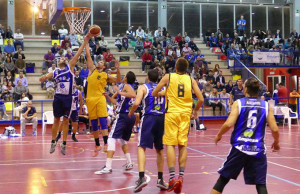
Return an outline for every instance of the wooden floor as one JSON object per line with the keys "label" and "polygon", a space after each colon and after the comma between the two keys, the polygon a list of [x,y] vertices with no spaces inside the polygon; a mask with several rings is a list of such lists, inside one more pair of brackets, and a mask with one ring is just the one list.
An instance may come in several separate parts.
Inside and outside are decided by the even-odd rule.
{"label": "wooden floor", "polygon": [[[39,134],[36,138],[32,136],[30,126],[27,130],[27,136],[22,138],[16,138],[0,139],[0,193],[6,194],[25,193],[35,194],[46,193],[119,193],[123,194],[132,193],[138,176],[137,159],[137,135],[131,139],[129,143],[131,155],[134,165],[133,171],[129,173],[123,173],[122,166],[125,162],[125,158],[119,146],[117,144],[117,151],[113,161],[113,173],[109,175],[94,175],[94,171],[98,170],[104,166],[106,156],[103,152],[96,158],[92,158],[92,151],[94,147],[94,142],[91,135],[78,135],[79,142],[76,143],[69,140],[67,144],[67,153],[64,157],[60,152],[60,146],[57,146],[56,152],[51,155],[49,154],[50,142],[50,129],[44,137]],[[192,131],[189,136],[188,153],[188,159],[185,173],[182,193],[189,194],[208,194],[218,178],[217,170],[222,164],[227,155],[230,148],[229,140],[230,134],[228,133],[222,140],[218,146],[214,146],[213,138],[222,124],[206,124],[208,130],[204,132],[198,132]],[[270,147],[272,140],[270,132],[267,133],[266,138],[268,162],[268,166],[267,187],[270,194],[293,194],[300,193],[300,127],[294,125],[291,130],[280,128],[280,137],[281,151],[278,153],[272,153]],[[156,156],[154,150],[147,150],[147,154],[146,175],[149,182],[148,186],[143,189],[142,193],[148,194],[163,193],[168,193],[165,191],[160,191],[156,186],[157,173],[156,166]],[[223,192],[226,194],[251,194],[256,193],[255,186],[248,186],[244,184],[242,172],[237,181],[231,180]],[[168,172],[165,160],[164,175],[165,180],[168,180]],[[1,133],[4,127],[0,125]],[[178,175],[178,166],[176,170]]]}

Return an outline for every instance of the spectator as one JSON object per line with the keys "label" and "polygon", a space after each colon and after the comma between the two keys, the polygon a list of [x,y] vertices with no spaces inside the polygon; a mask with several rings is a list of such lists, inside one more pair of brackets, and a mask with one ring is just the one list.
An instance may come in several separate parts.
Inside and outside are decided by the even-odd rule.
{"label": "spectator", "polygon": [[80,72],[78,71],[76,71],[75,74],[75,78],[76,88],[80,90],[83,89],[83,79],[79,76]]}
{"label": "spectator", "polygon": [[21,81],[22,85],[26,87],[28,87],[28,82],[26,77],[24,77],[24,75],[23,71],[20,71],[19,73],[19,77],[15,78],[15,83],[13,84],[18,85],[18,81]]}
{"label": "spectator", "polygon": [[65,38],[62,42],[61,47],[62,48],[66,50],[68,47],[68,45],[71,49],[72,46],[68,36],[65,36]]}
{"label": "spectator", "polygon": [[232,92],[231,90],[230,101],[231,106],[235,100],[236,101],[237,100],[245,97],[243,89],[243,82],[240,78],[237,82],[237,86],[233,87]]}
{"label": "spectator", "polygon": [[80,69],[84,66],[85,63],[86,65],[86,59],[84,55],[83,54],[81,55],[80,56],[78,60],[78,63],[77,64]]}
{"label": "spectator", "polygon": [[143,41],[145,39],[145,35],[144,31],[140,25],[136,31],[136,36],[137,38],[140,37]]}
{"label": "spectator", "polygon": [[184,41],[185,43],[189,43],[191,39],[190,38],[187,34],[187,32],[185,32],[184,35]]}
{"label": "spectator", "polygon": [[69,62],[74,56],[74,54],[70,48],[68,49],[67,50],[67,54],[65,56],[68,60]]}
{"label": "spectator", "polygon": [[4,39],[4,36],[5,32],[4,28],[0,23],[0,37],[1,35],[0,39]]}
{"label": "spectator", "polygon": [[210,98],[209,101],[210,105],[213,109],[213,116],[217,116],[216,115],[215,111],[216,107],[219,107],[220,116],[221,116],[222,106],[220,99],[219,100],[220,96],[216,88],[213,88],[213,89],[209,97]]}
{"label": "spectator", "polygon": [[2,120],[6,120],[7,117],[8,119],[7,111],[6,113],[6,108],[4,102],[2,100],[2,93],[0,93],[0,106],[1,118]]}
{"label": "spectator", "polygon": [[223,40],[225,43],[227,39],[228,41],[228,43],[231,44],[232,40],[229,35],[230,34],[226,34],[226,35]]}
{"label": "spectator", "polygon": [[273,92],[272,98],[275,102],[275,106],[276,105],[279,103],[278,98],[278,94],[279,84],[276,84],[275,86],[275,90]]}
{"label": "spectator", "polygon": [[54,45],[51,49],[51,51],[55,56],[56,52],[57,54],[59,50],[60,50],[58,46],[57,47],[57,43],[54,43]]}
{"label": "spectator", "polygon": [[217,40],[217,38],[216,38],[214,33],[212,33],[210,38],[209,39],[209,46],[212,47],[218,47]]}
{"label": "spectator", "polygon": [[[283,38],[282,37],[281,33],[279,29],[277,29],[276,33],[274,35],[275,39],[279,40]],[[276,40],[275,43],[277,42]]]}
{"label": "spectator", "polygon": [[222,47],[224,43],[223,39],[222,34],[219,33],[217,37],[217,43],[220,48],[222,48]]}
{"label": "spectator", "polygon": [[60,39],[60,35],[56,27],[56,25],[54,25],[52,26],[51,35],[51,40],[56,40]]}
{"label": "spectator", "polygon": [[218,77],[220,68],[219,65],[220,64],[215,64],[215,66],[213,70],[212,71],[213,75],[215,79]]}
{"label": "spectator", "polygon": [[138,59],[141,57],[144,51],[143,46],[143,42],[142,42],[140,37],[138,37],[136,42],[135,45],[134,51],[137,58]]}
{"label": "spectator", "polygon": [[[57,65],[57,62],[62,58],[60,57],[64,57],[64,49],[60,48],[58,52],[58,53],[55,54],[55,60],[54,60]],[[43,66],[44,68],[44,65]]]}
{"label": "spectator", "polygon": [[65,36],[67,36],[68,32],[68,30],[64,28],[64,25],[62,24],[60,29],[58,31],[60,39],[61,40],[65,40]]}
{"label": "spectator", "polygon": [[179,44],[181,43],[182,45],[181,41],[182,43],[182,38],[181,33],[177,33],[179,34],[175,37],[175,41]]}
{"label": "spectator", "polygon": [[293,28],[293,30],[290,34],[290,39],[293,35],[296,39],[297,38],[299,37],[297,30],[296,32],[296,28]]}
{"label": "spectator", "polygon": [[148,49],[145,49],[145,52],[142,57],[142,62],[143,60],[142,65],[142,73],[145,73],[145,66],[148,65],[149,65],[151,69],[152,64],[153,66],[152,58],[151,54],[148,53]]}
{"label": "spectator", "polygon": [[22,52],[22,49],[20,48],[19,47],[18,52],[16,52],[13,56],[13,61],[15,62],[19,57],[19,55],[22,55],[22,59],[25,60],[25,56]]}
{"label": "spectator", "polygon": [[160,38],[161,36],[162,38],[162,34],[161,29],[159,26],[157,30],[155,30],[154,35],[155,40]]}
{"label": "spectator", "polygon": [[129,26],[128,31],[127,29],[126,34],[127,38],[133,41],[136,41],[136,39],[135,39],[133,31],[131,26]]}
{"label": "spectator", "polygon": [[22,58],[22,55],[19,55],[18,58],[15,63],[16,68],[18,73],[23,72],[25,75],[26,71],[26,66],[25,62]]}
{"label": "spectator", "polygon": [[[196,63],[197,62],[198,62],[198,58],[197,61],[196,61],[195,61],[194,65],[195,64],[195,66],[199,66],[200,68],[199,71],[200,76],[205,76],[205,79],[208,73],[208,69],[207,67],[203,62],[200,67],[199,65]],[[196,57],[199,58],[199,57],[200,56]]]}
{"label": "spectator", "polygon": [[16,101],[20,99],[23,92],[24,93],[26,94],[27,96],[28,92],[27,86],[26,88],[23,84],[22,86],[22,81],[20,80],[18,80],[16,85],[14,89],[14,101]]}
{"label": "spectator", "polygon": [[217,40],[223,40],[224,37],[223,34],[219,28],[216,33],[215,32],[215,36],[219,39]]}
{"label": "spectator", "polygon": [[100,48],[101,48],[103,52],[107,52],[107,49],[108,43],[105,39],[104,41],[104,37],[102,34],[101,39],[99,42]]}
{"label": "spectator", "polygon": [[4,46],[4,53],[10,53],[11,54],[15,52],[15,49],[13,45],[12,47],[10,40],[8,40],[7,43],[8,44]]}
{"label": "spectator", "polygon": [[12,31],[10,26],[7,26],[7,30],[6,28],[4,35],[4,39],[13,39],[14,38],[13,35],[13,31]]}
{"label": "spectator", "polygon": [[186,55],[186,59],[188,60],[189,64],[188,70],[190,74],[191,73],[194,67],[195,57],[195,56],[192,50],[191,49],[188,55]]}
{"label": "spectator", "polygon": [[[95,37],[92,37],[89,42],[89,46],[92,50],[93,53],[97,52],[96,51],[96,45],[99,44],[95,41]],[[101,50],[101,55],[102,53],[102,48]],[[100,48],[100,45],[99,46]]]}
{"label": "spectator", "polygon": [[203,87],[204,89],[204,85],[205,86],[207,82],[206,79],[206,75],[202,75],[204,76],[201,76],[201,79],[199,79],[199,85],[200,83]]}
{"label": "spectator", "polygon": [[194,69],[193,68],[191,75],[192,73],[192,78],[196,79],[197,81],[200,77],[199,70],[199,66],[195,66]]}
{"label": "spectator", "polygon": [[171,45],[168,45],[168,46],[165,51],[168,56],[172,56],[173,50]]}
{"label": "spectator", "polygon": [[145,38],[148,38],[150,40],[151,39],[152,40],[153,39],[152,34],[152,33],[149,28],[146,28],[145,33]]}
{"label": "spectator", "polygon": [[129,44],[128,39],[126,35],[124,35],[124,37],[122,39],[122,45],[126,50],[127,52],[128,50]]}
{"label": "spectator", "polygon": [[216,82],[220,82],[220,84],[223,88],[225,85],[225,79],[223,75],[222,77],[222,72],[223,71],[219,70],[219,74],[216,79]]}
{"label": "spectator", "polygon": [[87,65],[86,62],[83,66],[83,67],[80,72],[80,78],[82,78],[84,80],[88,77],[89,71],[88,67],[87,69]]}
{"label": "spectator", "polygon": [[93,54],[94,58],[94,63],[97,63],[98,60],[102,58],[101,57],[103,52],[101,48],[99,43],[96,44],[95,52],[93,52],[94,56]]}
{"label": "spectator", "polygon": [[213,75],[213,71],[211,70],[209,70],[209,73],[207,77],[206,78],[207,82],[211,82],[209,83],[213,84],[215,83],[215,77]]}
{"label": "spectator", "polygon": [[266,49],[270,49],[274,46],[273,45],[268,37],[267,41],[264,46]]}
{"label": "spectator", "polygon": [[191,39],[188,44],[188,48],[189,47],[195,52],[197,52],[199,50],[197,46],[194,42],[194,38],[191,38]]}
{"label": "spectator", "polygon": [[205,45],[206,43],[208,47],[210,37],[212,33],[210,29],[208,29],[205,34],[204,39],[203,38]]}
{"label": "spectator", "polygon": [[150,49],[152,44],[151,40],[150,42],[148,37],[147,36],[145,40],[143,43],[144,50],[145,49]]}
{"label": "spectator", "polygon": [[[287,97],[289,97],[289,93],[287,88],[285,87],[283,83],[279,83],[278,96],[279,99],[278,100],[280,104],[288,105],[288,101]],[[286,99],[281,99],[284,98]]]}
{"label": "spectator", "polygon": [[33,124],[32,127],[33,131],[32,135],[35,136],[38,134],[36,133],[38,121],[37,120],[37,115],[36,108],[32,106],[32,101],[28,101],[27,104],[27,106],[22,109],[22,115],[23,117],[21,121],[21,126],[22,136],[25,136],[25,128],[27,123],[31,123]]}
{"label": "spectator", "polygon": [[163,27],[162,34],[162,36],[166,37],[168,32],[166,28],[167,27]]}
{"label": "spectator", "polygon": [[13,89],[12,82],[5,82],[7,84],[6,86],[2,92],[2,96],[4,100],[8,101],[12,101],[13,99],[14,87]]}
{"label": "spectator", "polygon": [[54,62],[49,69],[48,67],[48,73],[53,73],[54,72],[56,68],[56,64]]}
{"label": "spectator", "polygon": [[166,41],[167,45],[172,44],[172,38],[170,34],[168,32],[166,36]]}
{"label": "spectator", "polygon": [[241,17],[237,22],[238,29],[239,35],[239,36],[243,36],[245,31],[246,24],[246,20],[245,20],[243,15],[241,15]]}
{"label": "spectator", "polygon": [[166,73],[169,73],[174,72],[175,68],[176,61],[175,60],[172,56],[168,56],[168,57],[164,64],[165,67],[164,67],[166,71]]}
{"label": "spectator", "polygon": [[216,86],[213,88],[216,88],[219,93],[223,90],[224,87],[221,85],[219,81],[216,81]]}
{"label": "spectator", "polygon": [[[13,109],[13,112],[14,120],[19,120],[20,118],[20,110],[21,112],[23,108],[26,107],[27,103],[29,100],[29,99],[24,92],[23,94],[22,92],[21,97],[18,102],[19,103],[20,103],[18,107],[17,105],[17,107]],[[20,102],[21,101],[23,102]]]}
{"label": "spectator", "polygon": [[226,88],[226,93],[229,93],[227,94],[231,93],[232,90],[234,86],[233,85],[232,80],[229,80],[225,88]]}
{"label": "spectator", "polygon": [[55,87],[55,80],[52,78],[50,79],[46,82],[46,86],[47,94],[48,99],[53,99],[54,95]]}
{"label": "spectator", "polygon": [[77,35],[78,34],[71,33],[69,36],[70,43],[70,47],[73,46],[79,46]]}
{"label": "spectator", "polygon": [[181,56],[181,50],[179,46],[177,45],[176,49],[175,50],[177,58],[180,58]]}
{"label": "spectator", "polygon": [[229,114],[231,112],[230,107],[229,100],[230,96],[229,93],[226,92],[226,88],[223,88],[221,94],[220,92],[219,96],[221,99],[221,103],[222,105]]}
{"label": "spectator", "polygon": [[294,43],[293,44],[293,48],[295,52],[294,51],[293,61],[293,65],[299,65],[300,51],[300,43],[299,39],[296,39]]}
{"label": "spectator", "polygon": [[[6,83],[10,82],[14,83],[14,75],[13,77],[11,71],[8,71],[5,77],[3,78],[3,82],[8,82]],[[14,84],[13,85],[14,87]]]}
{"label": "spectator", "polygon": [[185,56],[189,55],[191,50],[192,50],[189,46],[188,48],[188,43],[185,43],[185,47],[181,50],[183,51]]}
{"label": "spectator", "polygon": [[105,62],[109,62],[112,61],[112,60],[114,57],[112,53],[110,53],[110,49],[108,48],[106,53],[103,53],[103,58]]}
{"label": "spectator", "polygon": [[11,58],[12,57],[6,57],[5,61],[4,62],[4,71],[5,75],[9,75],[8,74],[9,71],[13,76],[14,78],[15,74],[16,67]]}
{"label": "spectator", "polygon": [[118,50],[118,52],[122,52],[122,43],[120,38],[120,34],[118,34],[117,37],[117,39],[115,39],[115,46],[117,46]]}
{"label": "spectator", "polygon": [[14,33],[14,44],[15,50],[17,50],[16,46],[19,45],[21,45],[22,50],[24,50],[24,46],[23,41],[24,37],[22,33],[20,33],[20,29],[17,29],[16,33]]}
{"label": "spectator", "polygon": [[[43,90],[47,88],[45,87],[46,83],[46,80],[45,82],[41,82],[41,87]],[[46,75],[47,75],[47,73],[46,69],[42,69],[42,71],[41,76]]]}
{"label": "spectator", "polygon": [[297,98],[298,98],[300,97],[299,93],[297,93],[296,89],[292,89],[294,90],[289,94],[289,97],[291,97],[291,99],[289,99],[289,107],[293,112],[297,112]]}

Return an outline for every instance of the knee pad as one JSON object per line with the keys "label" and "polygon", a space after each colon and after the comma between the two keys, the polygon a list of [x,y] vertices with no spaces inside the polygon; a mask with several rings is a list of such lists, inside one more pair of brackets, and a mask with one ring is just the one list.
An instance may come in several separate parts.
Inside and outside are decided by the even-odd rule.
{"label": "knee pad", "polygon": [[97,131],[98,129],[98,120],[96,119],[92,120],[91,121],[92,129],[93,131]]}
{"label": "knee pad", "polygon": [[126,141],[122,139],[118,139],[119,144],[122,146],[127,144],[127,142]]}
{"label": "knee pad", "polygon": [[221,193],[222,193],[224,188],[229,181],[231,179],[225,178],[227,177],[220,176],[218,180],[217,181],[217,182],[213,188],[215,190]]}
{"label": "knee pad", "polygon": [[108,138],[108,149],[106,150],[111,151],[115,151],[116,143],[116,139],[112,138]]}
{"label": "knee pad", "polygon": [[105,117],[100,117],[99,120],[101,127],[102,130],[108,129],[107,124],[107,118]]}
{"label": "knee pad", "polygon": [[257,193],[260,194],[268,194],[266,186],[266,184],[256,184]]}

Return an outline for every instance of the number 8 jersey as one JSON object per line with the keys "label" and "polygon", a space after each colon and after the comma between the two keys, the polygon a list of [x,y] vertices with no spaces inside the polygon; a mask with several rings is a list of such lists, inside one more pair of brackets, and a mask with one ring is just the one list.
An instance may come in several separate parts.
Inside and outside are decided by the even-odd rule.
{"label": "number 8 jersey", "polygon": [[167,87],[166,94],[166,113],[176,113],[191,114],[192,112],[193,103],[192,92],[192,80],[190,76],[186,74],[169,73],[169,83]]}
{"label": "number 8 jersey", "polygon": [[255,155],[259,156],[258,154],[260,153],[264,154],[265,152],[264,138],[265,134],[265,130],[266,122],[268,114],[268,103],[260,98],[246,98],[238,99],[239,116],[236,122],[231,138],[231,144],[236,148],[242,152],[248,155]]}
{"label": "number 8 jersey", "polygon": [[142,115],[162,115],[164,114],[165,106],[165,98],[163,97],[153,97],[152,94],[153,90],[156,88],[157,84],[152,82],[144,84],[144,85],[147,91],[146,95],[144,96],[143,103],[143,110],[144,114]]}

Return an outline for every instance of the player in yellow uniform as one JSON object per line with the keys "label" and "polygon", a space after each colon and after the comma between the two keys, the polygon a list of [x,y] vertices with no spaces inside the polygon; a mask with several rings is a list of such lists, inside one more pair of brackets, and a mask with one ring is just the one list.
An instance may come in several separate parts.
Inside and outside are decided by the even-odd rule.
{"label": "player in yellow uniform", "polygon": [[[188,75],[186,73],[189,64],[187,60],[183,58],[179,58],[176,63],[175,67],[176,73],[171,73],[164,76],[155,89],[152,94],[153,96],[158,97],[158,94],[161,89],[166,86],[167,87],[165,97],[166,97],[165,118],[165,130],[163,138],[163,142],[167,147],[167,161],[169,169],[170,176],[169,183],[169,187],[168,191],[174,190],[175,193],[180,193],[182,188],[183,178],[187,157],[187,151],[186,149],[191,116],[193,118],[197,118],[197,113],[201,106],[204,100],[200,90],[196,81]],[[176,163],[175,146],[178,145],[179,151],[179,177],[176,181],[175,176],[175,161]],[[193,104],[192,91],[198,99],[197,104],[193,111]]]}
{"label": "player in yellow uniform", "polygon": [[115,63],[117,71],[117,77],[113,77],[108,75],[107,73],[103,71],[104,65],[103,61],[98,61],[97,67],[95,66],[91,57],[88,44],[86,48],[87,66],[88,64],[89,74],[87,80],[88,85],[87,88],[86,104],[88,109],[89,114],[89,118],[93,129],[93,133],[96,145],[95,152],[94,150],[93,156],[96,157],[101,149],[99,139],[98,118],[101,126],[104,145],[104,151],[107,151],[108,129],[107,124],[107,115],[108,117],[106,98],[104,95],[105,91],[105,87],[107,86],[107,82],[114,83],[121,81],[121,76],[119,66],[119,62],[115,59]]}

